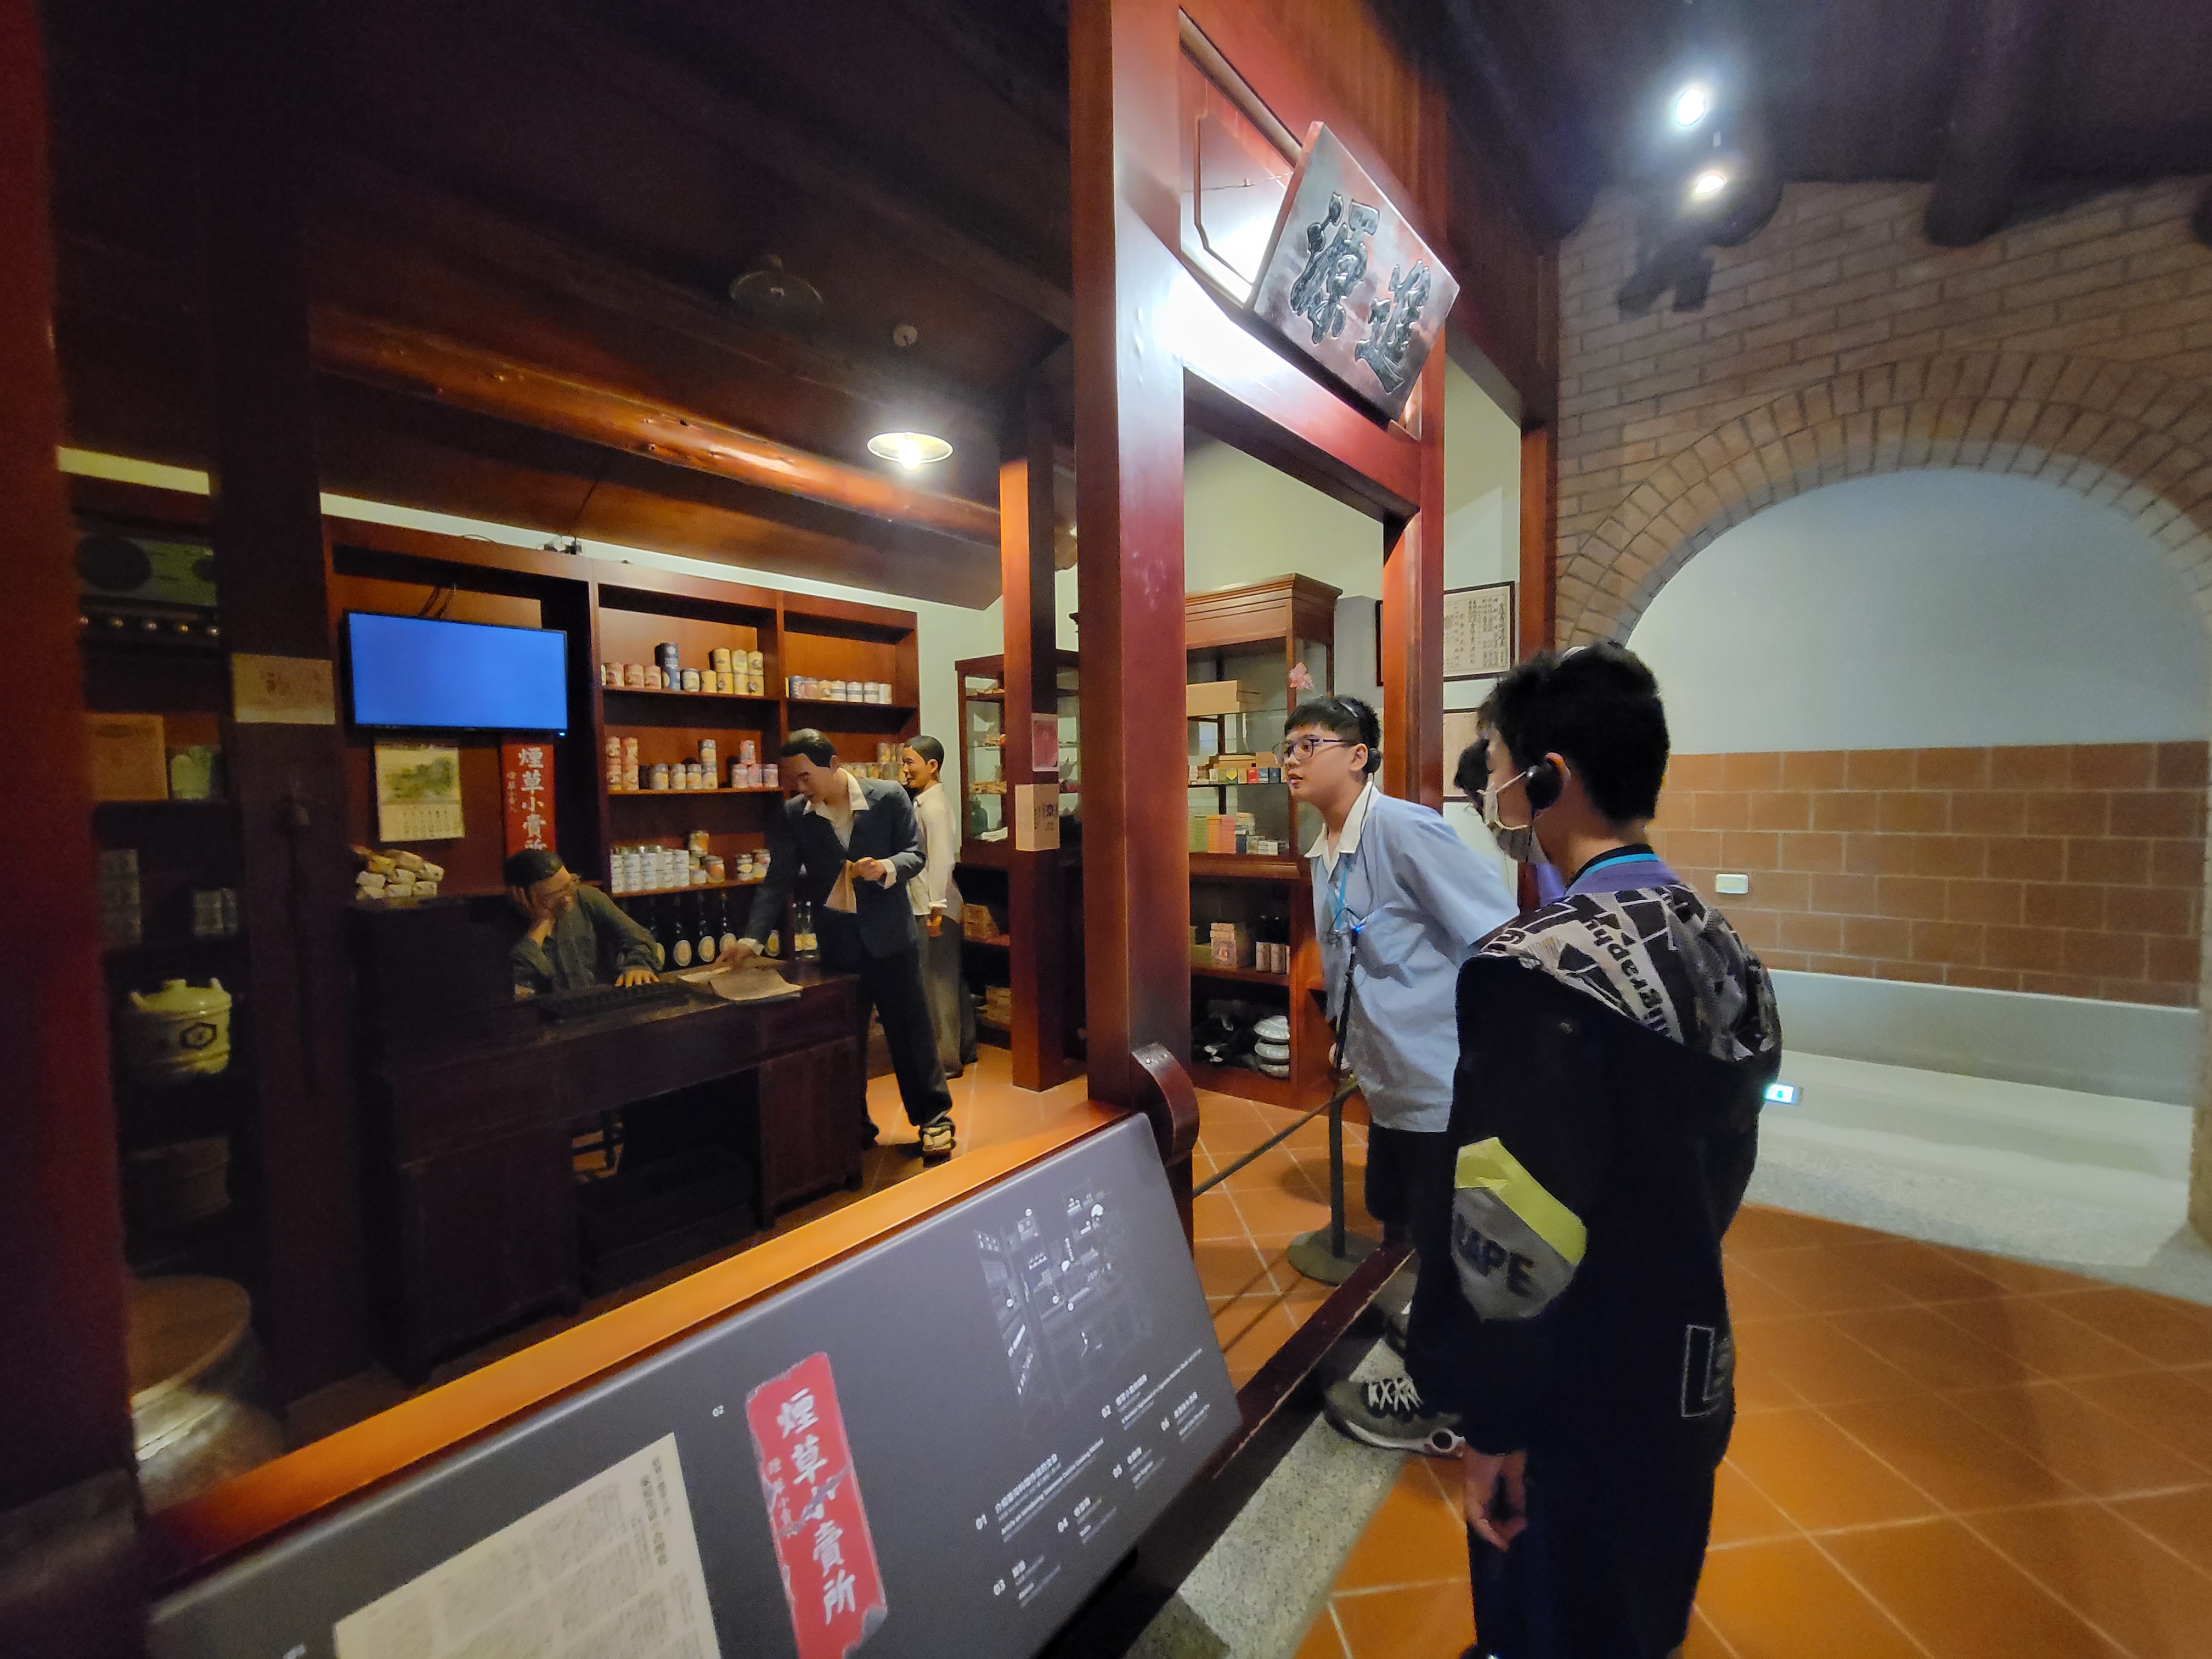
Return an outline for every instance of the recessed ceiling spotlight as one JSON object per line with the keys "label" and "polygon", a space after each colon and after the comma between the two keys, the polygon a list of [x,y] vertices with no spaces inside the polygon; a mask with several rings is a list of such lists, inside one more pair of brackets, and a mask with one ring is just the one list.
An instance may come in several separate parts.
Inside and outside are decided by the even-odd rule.
{"label": "recessed ceiling spotlight", "polygon": [[1725,171],[1716,167],[1701,171],[1694,176],[1690,184],[1690,194],[1695,201],[1710,202],[1723,193],[1730,184],[1730,175]]}
{"label": "recessed ceiling spotlight", "polygon": [[890,432],[869,439],[867,447],[872,453],[911,471],[947,459],[953,451],[949,442],[939,437],[918,432]]}
{"label": "recessed ceiling spotlight", "polygon": [[1680,89],[1672,101],[1670,110],[1673,121],[1677,127],[1686,131],[1694,129],[1703,122],[1713,107],[1713,98],[1710,88],[1703,83],[1692,82]]}

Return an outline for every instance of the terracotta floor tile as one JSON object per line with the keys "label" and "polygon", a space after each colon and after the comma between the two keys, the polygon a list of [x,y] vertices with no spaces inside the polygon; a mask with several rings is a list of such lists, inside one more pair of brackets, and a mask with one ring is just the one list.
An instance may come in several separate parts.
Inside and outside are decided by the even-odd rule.
{"label": "terracotta floor tile", "polygon": [[1390,1491],[1348,1555],[1334,1583],[1336,1591],[1455,1581],[1465,1595],[1468,1568],[1466,1528],[1458,1506],[1446,1500],[1419,1458],[1407,1458]]}
{"label": "terracotta floor tile", "polygon": [[2212,1575],[2212,1485],[2185,1492],[2123,1499],[2110,1504],[2115,1512],[2147,1532],[2208,1573]]}
{"label": "terracotta floor tile", "polygon": [[2212,1364],[2212,1325],[2194,1305],[2128,1287],[2107,1287],[2040,1297],[2042,1303],[2165,1366]]}
{"label": "terracotta floor tile", "polygon": [[1224,1354],[1233,1361],[1253,1359],[1254,1368],[1276,1350],[1295,1328],[1278,1295],[1271,1291],[1244,1295],[1212,1310],[1215,1331]]}
{"label": "terracotta floor tile", "polygon": [[2002,1285],[1956,1257],[1918,1241],[1895,1239],[1850,1247],[1846,1255],[1856,1264],[1919,1302],[1932,1303],[1990,1299],[2005,1294]]}
{"label": "terracotta floor tile", "polygon": [[1824,1313],[1908,1305],[1915,1299],[1864,1268],[1853,1259],[1861,1253],[1854,1249],[1817,1248],[1772,1252],[1758,1257],[1753,1267],[1757,1276],[1808,1311]]}
{"label": "terracotta floor tile", "polygon": [[1826,1407],[1826,1414],[1887,1465],[1931,1496],[1944,1509],[1960,1511],[2019,1506],[2075,1496],[2080,1492],[2028,1453],[1977,1425],[1970,1417],[1934,1395],[1922,1395],[1906,1399]]}
{"label": "terracotta floor tile", "polygon": [[1750,1258],[1771,1250],[1802,1248],[1812,1243],[1811,1237],[1795,1224],[1796,1218],[1787,1212],[1761,1206],[1746,1205],[1741,1208],[1723,1238],[1724,1253]]}
{"label": "terracotta floor tile", "polygon": [[1325,1605],[1293,1656],[1293,1659],[1348,1659],[1338,1634],[1335,1622],[1328,1606]]}
{"label": "terracotta floor tile", "polygon": [[1401,1589],[1340,1595],[1331,1604],[1345,1638],[1349,1659],[1455,1659],[1474,1639],[1471,1595],[1463,1574],[1458,1582]]}
{"label": "terracotta floor tile", "polygon": [[1701,1613],[1693,1609],[1690,1630],[1680,1651],[1680,1659],[1737,1659],[1735,1656]]}
{"label": "terracotta floor tile", "polygon": [[2212,1395],[2174,1371],[2147,1371],[2120,1376],[2100,1378],[2068,1384],[2085,1397],[2102,1406],[2152,1438],[2173,1448],[2198,1465],[2212,1469]]}
{"label": "terracotta floor tile", "polygon": [[1968,1516],[1967,1526],[2031,1577],[2130,1654],[2164,1659],[2212,1659],[2212,1578],[2178,1558],[2098,1504],[2085,1502]]}
{"label": "terracotta floor tile", "polygon": [[1793,1227],[1804,1235],[1808,1243],[1819,1246],[1833,1246],[1883,1242],[1894,1238],[1894,1235],[1825,1218],[1791,1212],[1786,1212]]}
{"label": "terracotta floor tile", "polygon": [[1881,1463],[1823,1415],[1810,1407],[1747,1415],[1737,1422],[1727,1461],[1799,1526],[1812,1531],[1911,1520],[1937,1512],[1931,1500]]}
{"label": "terracotta floor tile", "polygon": [[1759,1492],[1734,1466],[1725,1463],[1717,1472],[1711,1546],[1716,1548],[1737,1547],[1797,1535],[1797,1527],[1770,1500]]}
{"label": "terracotta floor tile", "polygon": [[1946,1304],[1934,1310],[1943,1319],[1988,1346],[2016,1358],[2030,1374],[2062,1379],[2097,1376],[2149,1369],[2145,1357],[2061,1312],[2055,1297],[2009,1295],[1996,1301]]}
{"label": "terracotta floor tile", "polygon": [[2170,1448],[2157,1442],[2075,1390],[2052,1381],[2003,1389],[1952,1394],[1942,1397],[1986,1430],[2027,1452],[2093,1496],[2106,1498],[2164,1490],[2212,1480],[2212,1475]]}
{"label": "terracotta floor tile", "polygon": [[1200,1240],[1193,1245],[1193,1254],[1201,1287],[1209,1297],[1239,1296],[1257,1291],[1275,1289],[1258,1249],[1241,1235],[1232,1238]]}
{"label": "terracotta floor tile", "polygon": [[1928,1392],[1925,1385],[1890,1364],[1846,1334],[1827,1316],[1808,1316],[1762,1322],[1736,1334],[1738,1347],[1737,1373],[1740,1388],[1746,1377],[1769,1375],[1796,1396],[1813,1405],[1887,1399]]}
{"label": "terracotta floor tile", "polygon": [[1935,1389],[1997,1387],[2030,1379],[2034,1374],[2020,1358],[1980,1342],[1932,1308],[1913,1307],[1850,1312],[1831,1316],[1838,1327],[1911,1376]]}
{"label": "terracotta floor tile", "polygon": [[1955,1520],[1938,1520],[1911,1526],[1875,1528],[1829,1535],[1820,1546],[1936,1659],[2126,1659],[2123,1653]]}
{"label": "terracotta floor tile", "polygon": [[1284,1192],[1279,1188],[1233,1191],[1236,1207],[1254,1239],[1264,1247],[1285,1243],[1298,1234],[1328,1224],[1328,1207],[1316,1199]]}
{"label": "terracotta floor tile", "polygon": [[2011,1292],[2027,1294],[2090,1287],[2099,1282],[2079,1274],[2041,1264],[1936,1244],[1931,1247],[1992,1279]]}
{"label": "terracotta floor tile", "polygon": [[1699,1583],[1698,1611],[1738,1659],[1920,1659],[1920,1652],[1892,1620],[1808,1540],[1799,1538],[1713,1553],[1708,1556]]}
{"label": "terracotta floor tile", "polygon": [[1741,1259],[1729,1259],[1723,1262],[1730,1322],[1738,1328],[1764,1319],[1787,1316],[1805,1312],[1803,1307],[1762,1277]]}
{"label": "terracotta floor tile", "polygon": [[1194,1201],[1194,1231],[1196,1240],[1226,1239],[1249,1242],[1241,1215],[1226,1191],[1217,1190],[1199,1195]]}

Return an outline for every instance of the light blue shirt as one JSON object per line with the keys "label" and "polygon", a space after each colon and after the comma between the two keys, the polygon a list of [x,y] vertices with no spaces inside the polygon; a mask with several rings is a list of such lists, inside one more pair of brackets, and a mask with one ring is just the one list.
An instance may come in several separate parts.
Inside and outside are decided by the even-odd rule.
{"label": "light blue shirt", "polygon": [[1346,1066],[1358,1079],[1373,1121],[1392,1129],[1440,1133],[1448,1127],[1458,1049],[1455,1013],[1458,970],[1483,938],[1514,917],[1517,908],[1496,866],[1479,856],[1429,807],[1382,794],[1371,782],[1347,818],[1339,847],[1330,849],[1325,834],[1310,851],[1316,915],[1330,1016],[1340,1018],[1347,951],[1356,949]]}

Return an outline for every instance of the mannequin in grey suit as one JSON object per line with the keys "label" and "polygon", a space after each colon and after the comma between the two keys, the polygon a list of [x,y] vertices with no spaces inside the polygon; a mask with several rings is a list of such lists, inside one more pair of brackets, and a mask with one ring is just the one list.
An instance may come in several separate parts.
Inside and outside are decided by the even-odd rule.
{"label": "mannequin in grey suit", "polygon": [[[939,1064],[921,971],[920,945],[907,885],[924,866],[917,823],[904,787],[892,781],[860,779],[838,763],[832,744],[822,732],[807,727],[793,732],[782,746],[785,778],[799,790],[772,825],[770,873],[755,898],[738,952],[756,952],[794,897],[811,904],[824,966],[860,978],[859,1013],[864,1036],[870,1007],[880,1015],[906,1114],[918,1127],[924,1156],[933,1160],[952,1152],[951,1099]],[[851,909],[833,908],[830,902],[848,874]]]}

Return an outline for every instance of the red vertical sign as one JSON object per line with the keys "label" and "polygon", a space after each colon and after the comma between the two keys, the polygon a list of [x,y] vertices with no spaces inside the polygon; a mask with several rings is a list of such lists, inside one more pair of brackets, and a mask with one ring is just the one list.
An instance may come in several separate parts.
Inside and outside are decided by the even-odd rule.
{"label": "red vertical sign", "polygon": [[799,1659],[844,1659],[884,1622],[887,1606],[828,1357],[818,1352],[747,1395],[746,1413]]}
{"label": "red vertical sign", "polygon": [[553,750],[544,743],[507,743],[501,745],[505,840],[505,851],[509,854],[529,848],[547,849],[552,847],[551,802],[554,775]]}

